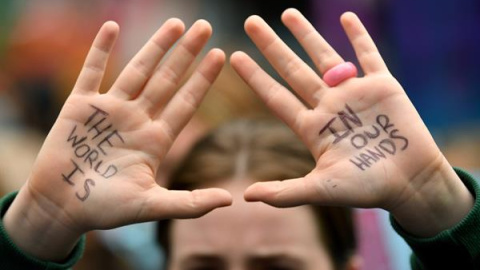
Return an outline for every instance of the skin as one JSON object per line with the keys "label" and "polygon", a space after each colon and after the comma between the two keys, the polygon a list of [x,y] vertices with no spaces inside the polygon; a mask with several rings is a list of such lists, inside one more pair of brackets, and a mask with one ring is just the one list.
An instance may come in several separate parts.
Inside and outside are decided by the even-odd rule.
{"label": "skin", "polygon": [[[231,195],[222,190],[216,189],[192,191],[170,191],[158,185],[155,181],[156,171],[179,132],[192,116],[196,108],[222,68],[225,57],[221,50],[213,49],[205,56],[187,82],[177,91],[181,79],[211,35],[211,26],[204,20],[197,21],[182,37],[184,26],[179,19],[170,19],[160,28],[128,64],[106,94],[99,94],[99,89],[108,58],[119,31],[118,25],[112,22],[104,23],[93,43],[77,82],[51,131],[45,141],[27,183],[22,188],[4,217],[5,228],[15,244],[28,253],[42,260],[59,261],[66,257],[71,251],[81,235],[90,230],[111,228],[128,224],[174,217],[183,218],[200,216],[213,209],[231,204]],[[109,164],[116,164],[120,171],[112,177],[105,180],[80,159],[75,157],[70,143],[66,142],[73,127],[78,126],[79,132],[86,133],[85,123],[92,111],[91,104],[109,113],[108,120],[123,138],[123,143],[117,138],[112,140],[112,145],[104,144],[107,155],[103,157]],[[73,186],[63,181],[62,174],[68,174],[72,166],[71,159],[81,164],[84,174],[72,179]],[[84,181],[87,177],[96,181],[87,200],[82,202],[75,195],[84,193]],[[156,67],[167,52],[178,39],[178,44],[160,66]],[[99,138],[94,140],[91,133],[87,142],[94,149],[99,142]]]}
{"label": "skin", "polygon": [[[206,21],[197,21],[181,39],[184,29],[182,21],[171,19],[162,26],[124,69],[106,95],[98,92],[108,58],[119,30],[115,23],[108,22],[100,29],[73,90],[44,143],[29,178],[3,218],[6,231],[17,246],[34,257],[45,260],[60,261],[67,257],[82,234],[90,230],[111,228],[133,223],[166,218],[187,218],[198,217],[218,207],[230,205],[233,200],[229,192],[218,188],[192,191],[169,191],[154,182],[157,171],[173,141],[192,115],[222,67],[225,57],[222,51],[214,49],[207,54],[187,82],[177,91],[180,79],[211,35],[211,27]],[[358,18],[352,13],[342,14],[341,22],[357,55],[364,76],[347,79],[331,88],[318,76],[344,61],[297,10],[288,9],[281,18],[314,61],[318,73],[311,69],[287,47],[261,18],[252,15],[245,23],[245,30],[264,55],[302,100],[298,98],[264,71],[246,53],[236,52],[230,58],[232,66],[260,97],[303,141],[317,161],[315,169],[305,177],[279,182],[255,183],[246,189],[244,196],[247,201],[262,201],[274,206],[283,207],[313,203],[359,207],[379,207],[390,211],[406,232],[422,237],[432,236],[457,224],[472,208],[474,199],[440,151],[401,86],[389,72],[373,42]],[[361,170],[348,160],[361,152],[352,146],[349,138],[336,143],[334,134],[318,132],[347,105],[351,106],[363,123],[362,127],[354,126],[351,131],[355,134],[373,127],[378,114],[388,115],[401,135],[408,139],[408,147],[389,157],[376,162],[366,170]],[[74,180],[74,187],[63,180],[61,175],[71,170],[71,160],[75,158],[71,145],[65,141],[75,126],[87,132],[83,125],[91,112],[91,104],[109,112],[108,121],[122,135],[123,141],[108,146],[105,161],[118,166],[118,172],[108,180],[100,178],[89,166],[83,167],[84,176]],[[95,182],[88,199],[83,202],[76,197],[77,192],[82,192],[84,178],[93,178]],[[180,39],[179,43],[160,66],[156,68],[167,51]],[[98,141],[89,138],[90,147],[96,147]],[[370,148],[379,141],[369,141]]]}
{"label": "skin", "polygon": [[311,208],[306,206],[284,209],[278,209],[262,203],[247,203],[242,198],[243,192],[248,185],[254,182],[250,179],[226,179],[219,187],[226,189],[234,196],[235,203],[230,207],[218,210],[197,219],[185,220],[175,220],[172,225],[171,232],[171,244],[172,242],[169,270],[220,269],[267,269],[306,270],[310,269],[325,270],[333,269],[332,262],[326,249],[321,242],[315,219]]}
{"label": "skin", "polygon": [[[365,76],[348,79],[334,87],[329,87],[320,76],[291,50],[259,16],[250,16],[245,23],[245,30],[260,51],[303,101],[299,99],[265,72],[256,62],[243,52],[235,52],[230,59],[232,66],[245,81],[271,109],[297,134],[310,150],[317,162],[316,168],[305,177],[284,181],[255,183],[245,191],[245,198],[249,201],[262,201],[275,206],[284,207],[312,203],[358,207],[377,207],[389,210],[404,229],[415,235],[425,237],[432,236],[458,223],[472,208],[474,199],[440,151],[402,87],[389,72],[374,43],[356,15],[350,12],[341,15],[341,23],[353,47]],[[360,153],[347,139],[335,144],[335,137],[329,132],[318,134],[329,120],[345,107],[345,103],[352,107],[365,125],[361,127],[353,126],[352,134],[370,130],[379,114],[387,115],[395,126],[410,143],[407,149],[385,159],[381,159],[369,168],[361,171],[349,160]],[[287,9],[282,16],[282,20],[311,57],[320,75],[344,61],[316,31],[310,23],[295,9]],[[368,146],[373,147],[379,141],[370,141]]]}

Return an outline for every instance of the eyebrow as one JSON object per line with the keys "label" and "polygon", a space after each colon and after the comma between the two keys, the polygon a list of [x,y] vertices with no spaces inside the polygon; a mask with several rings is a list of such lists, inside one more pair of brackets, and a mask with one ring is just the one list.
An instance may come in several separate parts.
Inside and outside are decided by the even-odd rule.
{"label": "eyebrow", "polygon": [[[247,265],[266,265],[279,262],[283,263],[287,263],[288,265],[295,266],[295,269],[305,269],[305,262],[299,258],[291,255],[282,253],[283,254],[274,254],[262,255],[252,254],[247,257]],[[228,263],[226,259],[221,256],[212,254],[196,254],[189,256],[182,260],[180,264],[183,269],[190,264],[195,263],[202,263],[219,265],[226,266]]]}
{"label": "eyebrow", "polygon": [[194,254],[194,255],[186,257],[186,258],[182,260],[180,265],[181,265],[183,269],[186,265],[187,266],[192,263],[204,263],[209,264],[226,265],[226,263],[225,259],[220,256],[216,255],[204,254]]}
{"label": "eyebrow", "polygon": [[254,265],[269,264],[281,262],[282,263],[286,263],[289,265],[295,266],[296,269],[301,269],[305,268],[305,262],[299,258],[296,257],[288,254],[274,254],[270,255],[250,255],[247,261],[249,265]]}

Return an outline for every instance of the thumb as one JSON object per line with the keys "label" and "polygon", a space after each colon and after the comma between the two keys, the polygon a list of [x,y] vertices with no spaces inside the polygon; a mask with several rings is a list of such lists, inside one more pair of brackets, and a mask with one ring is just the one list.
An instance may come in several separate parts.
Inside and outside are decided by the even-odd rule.
{"label": "thumb", "polygon": [[333,203],[333,199],[331,193],[328,189],[330,182],[328,178],[320,178],[313,175],[308,175],[304,177],[280,181],[258,182],[248,187],[244,194],[245,201],[260,201],[276,207],[291,207],[306,204],[320,203],[321,204],[329,204]]}
{"label": "thumb", "polygon": [[179,218],[196,218],[202,216],[216,208],[228,206],[232,204],[232,196],[228,191],[218,188],[209,188],[207,189],[201,189],[190,191],[164,190],[149,200],[147,208],[150,211],[142,211],[143,215],[139,218],[143,220],[153,220]]}

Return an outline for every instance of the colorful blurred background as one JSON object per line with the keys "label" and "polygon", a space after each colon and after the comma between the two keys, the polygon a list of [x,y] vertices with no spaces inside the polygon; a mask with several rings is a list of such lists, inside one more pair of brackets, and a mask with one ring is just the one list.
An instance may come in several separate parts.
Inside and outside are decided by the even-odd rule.
{"label": "colorful blurred background", "polygon": [[[179,17],[188,26],[201,17],[213,24],[214,36],[207,46],[223,48],[228,55],[237,50],[244,50],[260,61],[270,73],[274,73],[243,32],[243,22],[249,15],[257,14],[265,18],[288,44],[306,59],[306,55],[278,18],[286,7],[296,7],[308,17],[320,32],[344,58],[355,63],[354,53],[339,23],[339,15],[346,11],[353,11],[358,14],[375,40],[391,71],[403,86],[450,162],[455,165],[477,173],[480,167],[480,74],[480,4],[477,0],[450,1],[446,0],[402,1],[372,0],[279,0],[273,1],[233,0],[81,0],[1,0],[0,5],[0,195],[18,188],[25,180],[43,140],[54,121],[77,76],[91,42],[102,23],[107,20],[115,20],[122,29],[104,83],[104,92],[125,64],[150,36],[169,17]],[[268,113],[227,64],[197,116],[205,130],[235,117]],[[408,269],[408,248],[390,232],[376,227],[388,227],[387,215],[383,212],[360,210],[359,215],[360,239],[362,252],[376,254],[366,256],[366,269],[386,269],[399,270]],[[132,237],[138,241],[134,245],[129,234],[138,235],[133,229],[127,232],[90,234],[90,248],[78,269],[158,269],[161,258],[142,263],[134,260],[145,261],[121,246],[138,245],[145,251],[149,237]],[[186,151],[179,146],[178,154]],[[96,262],[96,256],[102,259],[102,263]]]}

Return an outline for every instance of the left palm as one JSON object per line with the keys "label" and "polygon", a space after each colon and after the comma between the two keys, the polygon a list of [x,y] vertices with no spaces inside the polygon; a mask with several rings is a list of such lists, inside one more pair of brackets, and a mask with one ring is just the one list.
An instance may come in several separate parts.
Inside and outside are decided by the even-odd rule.
{"label": "left palm", "polygon": [[[317,203],[363,207],[378,207],[393,209],[415,197],[416,191],[435,184],[428,180],[428,174],[447,163],[401,86],[389,72],[373,42],[358,18],[353,13],[346,13],[340,18],[366,76],[347,79],[335,87],[330,87],[307,65],[290,50],[264,21],[255,16],[248,19],[245,25],[246,31],[264,55],[279,73],[303,100],[301,101],[267,74],[246,54],[239,52],[232,55],[231,63],[239,74],[277,115],[300,137],[310,150],[317,162],[315,169],[303,178],[277,182],[256,183],[246,191],[245,196],[247,200],[259,200],[278,206],[288,206],[306,203]],[[337,54],[298,11],[288,9],[283,16],[283,21],[310,55],[320,73],[324,74],[329,69],[343,62],[342,58]]]}

